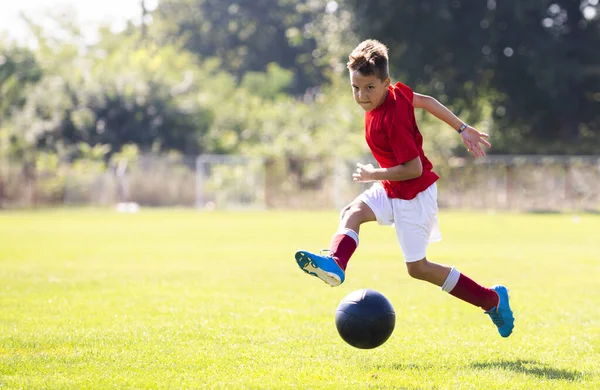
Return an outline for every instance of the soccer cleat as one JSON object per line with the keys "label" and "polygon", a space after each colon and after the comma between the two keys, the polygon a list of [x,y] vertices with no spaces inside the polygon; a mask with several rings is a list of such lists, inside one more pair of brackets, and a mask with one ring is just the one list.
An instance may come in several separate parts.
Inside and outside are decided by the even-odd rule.
{"label": "soccer cleat", "polygon": [[497,306],[484,313],[489,315],[493,322],[497,326],[499,334],[503,337],[508,337],[512,333],[514,326],[514,320],[513,313],[509,305],[509,297],[507,288],[501,285],[497,285],[490,288],[499,295],[499,302]]}
{"label": "soccer cleat", "polygon": [[343,283],[345,278],[345,273],[337,263],[335,259],[331,256],[325,256],[314,254],[310,252],[301,250],[295,253],[295,258],[299,266],[303,271],[320,279],[329,285],[333,287],[337,286]]}

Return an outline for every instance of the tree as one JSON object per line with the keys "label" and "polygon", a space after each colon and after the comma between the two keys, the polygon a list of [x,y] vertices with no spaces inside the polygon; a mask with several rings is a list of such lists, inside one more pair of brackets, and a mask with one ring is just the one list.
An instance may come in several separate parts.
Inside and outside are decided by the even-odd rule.
{"label": "tree", "polygon": [[81,141],[90,145],[106,144],[114,151],[120,150],[123,145],[135,143],[143,152],[158,147],[168,150],[174,149],[191,154],[203,152],[202,135],[207,132],[212,120],[212,110],[200,100],[201,88],[211,88],[205,82],[219,73],[217,64],[207,62],[201,70],[197,59],[192,55],[172,46],[139,45],[138,34],[116,36],[104,30],[102,41],[82,55],[69,49],[70,43],[58,44],[38,56],[48,56],[40,82],[28,91],[24,104],[15,114],[9,126],[20,149],[29,147],[54,151],[62,145],[77,152]]}
{"label": "tree", "polygon": [[247,71],[265,71],[268,64],[277,63],[280,67],[293,71],[295,78],[289,89],[297,93],[303,93],[307,88],[319,85],[324,81],[324,68],[319,57],[325,54],[320,52],[314,37],[313,22],[325,9],[324,1],[256,0],[225,1],[213,0],[163,0],[153,13],[154,21],[151,27],[151,35],[161,43],[182,43],[185,48],[202,58],[211,57],[218,57],[222,62],[223,69],[233,74],[240,80]]}
{"label": "tree", "polygon": [[34,53],[29,49],[17,46],[8,42],[7,44],[0,44],[0,97],[0,125],[2,120],[8,118],[12,112],[22,107],[25,102],[26,91],[29,85],[34,84],[40,80],[42,76],[42,70],[35,57]]}
{"label": "tree", "polygon": [[558,1],[500,3],[489,18],[490,30],[489,48],[493,66],[490,72],[490,83],[495,93],[491,101],[495,108],[493,112],[496,124],[507,135],[503,138],[505,151],[514,145],[519,149],[562,154],[574,147],[586,153],[597,153],[600,139],[600,69],[597,65],[600,61],[600,19],[586,19],[583,13],[598,9],[584,2],[562,0]]}
{"label": "tree", "polygon": [[600,22],[597,14],[598,4],[568,0],[552,1],[517,0],[477,2],[454,0],[424,0],[419,2],[382,0],[373,2],[346,0],[343,4],[354,12],[355,21],[352,25],[359,36],[379,38],[391,48],[391,68],[410,84],[450,105],[458,114],[467,111],[469,121],[477,120],[486,106],[491,106],[494,123],[495,152],[566,152],[568,144],[582,152],[594,152],[600,138],[600,73],[597,65],[600,61]]}

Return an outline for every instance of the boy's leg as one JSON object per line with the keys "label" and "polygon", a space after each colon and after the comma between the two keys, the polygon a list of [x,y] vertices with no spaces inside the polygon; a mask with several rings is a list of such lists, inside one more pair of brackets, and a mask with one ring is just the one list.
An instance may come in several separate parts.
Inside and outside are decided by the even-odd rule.
{"label": "boy's leg", "polygon": [[295,257],[298,264],[303,271],[319,278],[331,286],[336,286],[343,283],[348,262],[358,246],[360,225],[364,223],[377,220],[381,222],[384,218],[391,221],[391,212],[384,189],[377,184],[358,197],[341,211],[339,224],[337,232],[332,237],[329,249],[329,253],[325,256],[302,250],[296,252]]}
{"label": "boy's leg", "polygon": [[307,273],[317,277],[331,286],[336,286],[342,284],[345,278],[345,272],[348,262],[358,246],[359,239],[358,235],[359,227],[363,223],[375,220],[373,212],[366,204],[357,199],[344,209],[341,214],[341,218],[338,229],[332,238],[327,256],[317,254],[302,250],[296,252],[295,257],[297,262],[301,269]]}
{"label": "boy's leg", "polygon": [[500,285],[496,285],[489,288],[480,285],[468,277],[460,273],[456,268],[452,267],[450,272],[441,289],[462,300],[482,308],[497,327],[499,332],[502,337],[509,337],[514,327],[514,316],[509,304],[509,297],[507,287]]}
{"label": "boy's leg", "polygon": [[398,203],[394,210],[398,210],[394,215],[397,234],[407,266],[408,272],[412,277],[432,283],[441,287],[445,291],[462,300],[482,308],[492,319],[503,337],[508,337],[514,326],[514,319],[508,303],[508,294],[506,288],[502,286],[496,286],[489,288],[480,285],[454,268],[430,262],[426,259],[425,254],[430,241],[434,241],[441,238],[437,224],[437,189],[434,185],[420,194],[413,200],[393,200]]}
{"label": "boy's leg", "polygon": [[376,217],[374,211],[359,197],[341,211],[340,216],[340,220],[337,232],[332,237],[329,248],[329,255],[333,257],[341,268],[345,271],[347,267],[348,262],[358,246],[359,238],[360,225],[367,222],[375,221]]}
{"label": "boy's leg", "polygon": [[493,290],[480,285],[465,275],[461,274],[456,268],[430,262],[425,258],[415,261],[409,258],[405,258],[407,269],[410,276],[417,279],[427,281],[440,287],[445,291],[458,298],[473,305],[480,307],[484,310],[487,311],[497,306],[499,298],[497,293]]}

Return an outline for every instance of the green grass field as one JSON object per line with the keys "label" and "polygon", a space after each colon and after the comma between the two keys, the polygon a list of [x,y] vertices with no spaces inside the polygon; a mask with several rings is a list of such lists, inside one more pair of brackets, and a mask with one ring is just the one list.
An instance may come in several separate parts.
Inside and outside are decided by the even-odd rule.
{"label": "green grass field", "polygon": [[[438,287],[411,279],[406,273],[393,229],[372,224],[361,231],[361,244],[349,266],[346,283],[334,289],[300,271],[293,260],[294,250],[326,248],[337,225],[338,212],[200,212],[179,210],[143,210],[138,214],[121,214],[105,210],[68,210],[0,213],[0,388],[50,388],[260,388],[353,389],[376,388],[436,389],[600,389],[600,215],[529,215],[441,212],[440,220],[444,241],[430,246],[429,259],[454,266],[482,284],[504,283],[509,287],[517,323],[512,337],[502,340],[489,318],[479,310],[442,292]],[[342,342],[334,327],[335,306],[348,292],[368,286],[385,294],[395,307],[397,318],[395,333],[383,346],[373,350],[357,350]]]}

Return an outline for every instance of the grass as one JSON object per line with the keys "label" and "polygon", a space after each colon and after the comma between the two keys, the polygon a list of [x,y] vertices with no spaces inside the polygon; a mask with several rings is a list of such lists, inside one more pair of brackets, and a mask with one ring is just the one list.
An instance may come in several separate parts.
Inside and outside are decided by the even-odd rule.
{"label": "grass", "polygon": [[[600,215],[535,215],[441,212],[440,219],[444,240],[429,247],[430,260],[453,265],[482,284],[505,283],[510,289],[517,324],[512,337],[502,340],[488,318],[478,309],[441,292],[437,287],[413,280],[406,274],[393,228],[367,224],[361,232],[361,244],[349,266],[346,283],[334,289],[298,270],[292,257],[296,248],[317,249],[327,246],[337,224],[337,212],[199,212],[179,210],[143,210],[138,214],[120,214],[105,210],[49,210],[0,213],[0,389],[9,388],[299,388],[350,389],[377,388],[432,389],[567,389],[600,388],[600,242]],[[349,292],[366,286],[384,293],[396,308],[396,331],[384,345],[374,350],[357,350],[345,344],[337,334],[333,320],[337,303]]]}

